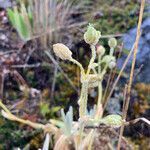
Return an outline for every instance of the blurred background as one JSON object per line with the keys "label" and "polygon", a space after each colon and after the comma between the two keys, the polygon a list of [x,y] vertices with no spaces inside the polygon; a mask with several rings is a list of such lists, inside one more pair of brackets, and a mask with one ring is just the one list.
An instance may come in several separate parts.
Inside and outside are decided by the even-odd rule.
{"label": "blurred background", "polygon": [[[116,37],[118,41],[118,45],[115,54],[117,58],[117,66],[115,71],[109,71],[105,78],[103,85],[106,99],[119,72],[135,41],[140,4],[140,0],[81,0],[21,0],[0,0],[0,97],[12,112],[26,119],[36,122],[46,123],[51,118],[60,118],[59,110],[63,108],[68,111],[69,106],[78,107],[77,101],[80,93],[80,73],[77,67],[71,63],[67,62],[63,62],[54,56],[52,49],[52,45],[59,42],[66,44],[72,51],[74,57],[86,67],[88,63],[91,54],[89,46],[83,41],[83,35],[89,23],[93,24],[96,29],[101,31],[102,35],[99,44],[109,50],[107,42],[109,37]],[[145,8],[142,26],[142,30],[137,57],[136,66],[127,120],[131,120],[140,117],[144,117],[150,120],[150,32],[150,1],[147,0]],[[43,139],[43,135],[41,131],[36,131],[29,127],[9,121],[0,116],[0,149],[14,149],[18,147],[23,148],[37,149],[42,146]],[[140,122],[126,128],[124,134],[133,145],[135,149],[141,149],[146,150],[150,149],[150,127],[142,122]],[[128,81],[132,58],[130,60],[107,106],[105,114],[122,114],[123,94],[124,86]],[[12,22],[9,18],[8,11],[11,8],[17,7],[20,12],[22,7],[20,1],[23,2],[30,15],[31,11],[33,16],[29,16],[29,25],[27,20],[23,30],[14,27]],[[89,92],[89,107],[90,109],[97,100],[97,92],[92,88]],[[77,119],[78,115],[77,109],[75,109],[74,119]]]}

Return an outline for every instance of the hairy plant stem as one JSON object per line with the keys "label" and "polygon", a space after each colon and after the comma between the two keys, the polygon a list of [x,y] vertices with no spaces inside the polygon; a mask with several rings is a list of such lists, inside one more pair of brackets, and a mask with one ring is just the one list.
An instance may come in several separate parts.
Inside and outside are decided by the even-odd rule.
{"label": "hairy plant stem", "polygon": [[[91,70],[91,66],[94,62],[96,58],[96,53],[95,46],[93,45],[91,45],[92,56],[90,60],[90,62],[88,66],[88,69],[85,75],[85,73],[83,74],[81,74],[81,80],[82,84],[81,91],[81,95],[78,102],[79,106],[79,114],[80,118],[84,117],[86,114],[87,108],[88,92],[88,75],[89,75]],[[73,60],[74,64],[75,62],[80,68],[82,72],[82,69],[84,73],[84,69],[81,68],[83,68],[81,64],[75,60],[73,58],[71,61]]]}
{"label": "hairy plant stem", "polygon": [[91,66],[94,62],[96,58],[96,53],[95,46],[93,45],[91,45],[92,57],[90,60],[90,62],[88,66],[88,69],[86,75],[90,75],[89,74],[91,70]]}
{"label": "hairy plant stem", "polygon": [[[102,103],[101,105],[102,97],[102,81],[100,81],[98,87],[98,95],[97,108],[96,118],[97,120],[100,116],[101,118],[102,112],[104,110],[100,110],[102,109]],[[98,74],[101,75],[101,65],[99,65],[98,68]],[[101,55],[99,55],[98,58],[98,63],[102,62],[101,61]]]}
{"label": "hairy plant stem", "polygon": [[81,77],[86,74],[85,73],[83,66],[76,60],[72,58],[70,61],[71,61],[79,67],[81,71]]}
{"label": "hairy plant stem", "polygon": [[[86,108],[87,104],[88,92],[88,83],[87,83],[84,81],[82,84],[81,89],[81,93],[80,97],[78,101],[79,107],[79,114],[80,118],[81,118],[86,115]],[[85,80],[85,72],[83,66],[76,60],[72,58],[70,61],[71,61],[79,67],[81,72],[81,83],[83,79]]]}
{"label": "hairy plant stem", "polygon": [[81,90],[81,94],[78,102],[79,106],[79,114],[80,118],[84,117],[86,115],[87,107],[88,92],[88,82],[84,81],[82,84]]}
{"label": "hairy plant stem", "polygon": [[110,56],[113,56],[114,52],[114,48],[110,48]]}

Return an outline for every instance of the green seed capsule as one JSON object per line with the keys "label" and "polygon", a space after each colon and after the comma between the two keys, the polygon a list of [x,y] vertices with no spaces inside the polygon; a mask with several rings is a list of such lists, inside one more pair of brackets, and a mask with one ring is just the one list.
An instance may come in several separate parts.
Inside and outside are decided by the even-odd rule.
{"label": "green seed capsule", "polygon": [[117,42],[116,38],[110,38],[108,42],[109,47],[111,48],[115,48],[117,46]]}
{"label": "green seed capsule", "polygon": [[96,45],[98,42],[101,35],[100,31],[98,31],[91,25],[89,25],[87,30],[84,35],[84,38],[85,42],[91,45]]}

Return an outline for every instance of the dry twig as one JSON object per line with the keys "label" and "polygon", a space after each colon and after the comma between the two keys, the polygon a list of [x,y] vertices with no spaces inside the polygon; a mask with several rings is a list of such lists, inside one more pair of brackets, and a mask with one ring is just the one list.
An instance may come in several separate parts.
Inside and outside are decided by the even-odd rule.
{"label": "dry twig", "polygon": [[[145,0],[142,0],[141,3],[139,18],[137,30],[136,41],[135,39],[134,49],[134,53],[131,69],[129,83],[127,89],[127,94],[126,101],[123,114],[123,119],[126,120],[127,113],[129,105],[130,99],[130,95],[132,84],[134,73],[135,66],[137,53],[138,49],[139,39],[140,39],[141,31],[140,32],[142,21],[143,15],[145,4]],[[120,135],[117,150],[120,150],[121,142],[121,138],[123,133],[124,127],[121,127],[122,130],[120,131]],[[124,126],[123,124],[122,126]]]}

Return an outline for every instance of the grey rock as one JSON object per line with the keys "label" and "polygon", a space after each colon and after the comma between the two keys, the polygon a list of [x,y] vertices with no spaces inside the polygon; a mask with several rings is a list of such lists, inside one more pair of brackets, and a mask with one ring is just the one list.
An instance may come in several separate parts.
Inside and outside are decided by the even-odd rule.
{"label": "grey rock", "polygon": [[3,9],[10,7],[11,7],[12,4],[10,0],[0,0],[0,8],[5,8]]}
{"label": "grey rock", "polygon": [[[138,69],[142,64],[143,66],[140,72],[136,78],[135,81],[138,82],[150,83],[150,74],[149,76],[150,70],[150,17],[144,20],[142,24],[142,32],[139,44],[137,56],[136,65],[136,69]],[[123,38],[124,48],[128,50],[132,50],[131,49],[135,41],[136,35],[137,27],[136,27],[132,29],[126,34],[125,34]],[[125,59],[128,56],[124,55],[119,59],[117,64],[119,68],[121,68]],[[132,57],[129,61],[128,66],[127,64],[126,72],[130,72],[129,71],[131,67]]]}
{"label": "grey rock", "polygon": [[106,106],[106,111],[110,114],[121,114],[121,109],[120,100],[117,98],[111,98],[108,103],[107,108]]}

